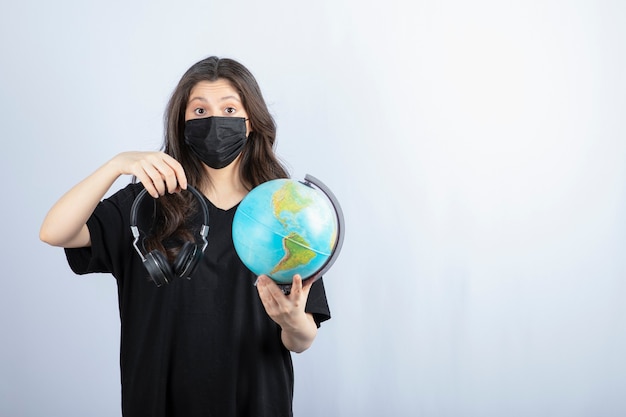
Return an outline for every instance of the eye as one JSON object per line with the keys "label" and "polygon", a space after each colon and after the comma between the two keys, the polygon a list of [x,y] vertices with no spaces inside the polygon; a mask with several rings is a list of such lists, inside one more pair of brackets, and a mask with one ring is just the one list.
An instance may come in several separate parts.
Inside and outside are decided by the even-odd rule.
{"label": "eye", "polygon": [[237,110],[233,107],[227,107],[224,109],[224,113],[229,114],[227,115],[231,115],[235,113],[236,113]]}
{"label": "eye", "polygon": [[194,109],[194,114],[198,116],[202,116],[206,114],[206,110],[202,108],[198,108]]}

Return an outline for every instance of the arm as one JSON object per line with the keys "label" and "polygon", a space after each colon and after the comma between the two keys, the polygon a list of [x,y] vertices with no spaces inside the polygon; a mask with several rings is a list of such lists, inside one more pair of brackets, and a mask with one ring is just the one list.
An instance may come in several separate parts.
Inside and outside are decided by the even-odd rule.
{"label": "arm", "polygon": [[311,346],[317,334],[317,326],[311,314],[305,312],[305,308],[312,281],[308,281],[303,284],[300,275],[294,276],[290,295],[285,295],[276,284],[267,276],[261,275],[257,282],[257,288],[262,302],[268,314],[281,328],[281,339],[285,347],[291,351],[301,353]]}
{"label": "arm", "polygon": [[114,157],[89,176],[72,188],[55,203],[46,216],[40,230],[40,239],[48,244],[68,248],[90,246],[91,242],[89,232],[86,223],[97,205],[117,178],[124,174],[135,175],[143,184],[149,193],[155,198],[164,194],[166,190],[171,193],[187,186],[184,170],[180,164],[168,155],[161,152],[125,152]]}

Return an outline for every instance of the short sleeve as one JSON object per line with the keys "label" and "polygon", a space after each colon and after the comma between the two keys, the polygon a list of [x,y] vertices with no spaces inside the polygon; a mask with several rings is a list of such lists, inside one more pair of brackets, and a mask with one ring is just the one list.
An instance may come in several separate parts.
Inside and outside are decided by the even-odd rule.
{"label": "short sleeve", "polygon": [[317,326],[320,327],[321,323],[331,318],[330,312],[327,300],[322,277],[312,284],[307,301],[305,311],[312,314]]}
{"label": "short sleeve", "polygon": [[119,191],[109,198],[100,202],[86,223],[90,234],[91,246],[82,248],[66,248],[65,252],[68,263],[73,272],[77,274],[100,273],[111,273],[118,279],[129,256],[132,252],[132,235],[130,229],[130,210],[134,199],[140,190],[139,184],[131,184],[125,188]]}
{"label": "short sleeve", "polygon": [[112,272],[110,257],[107,256],[103,240],[102,225],[100,220],[94,212],[87,222],[87,226],[89,230],[91,242],[91,247],[75,248],[66,248],[65,252],[68,263],[73,272],[80,275],[90,273],[99,272],[103,273]]}

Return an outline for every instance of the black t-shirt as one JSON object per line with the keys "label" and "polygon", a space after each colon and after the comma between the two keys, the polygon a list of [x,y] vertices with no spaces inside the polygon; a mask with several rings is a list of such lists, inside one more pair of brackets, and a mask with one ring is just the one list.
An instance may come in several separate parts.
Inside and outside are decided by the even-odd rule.
{"label": "black t-shirt", "polygon": [[[256,276],[243,265],[235,252],[231,235],[232,222],[236,207],[223,211],[205,199],[209,208],[209,244],[197,269],[190,279],[176,278],[169,284],[158,287],[150,280],[139,255],[132,246],[133,239],[130,229],[130,210],[135,197],[144,187],[140,184],[131,184],[99,204],[87,223],[91,237],[91,248],[65,249],[68,261],[74,273],[109,272],[117,279],[121,329],[121,354],[122,410],[125,417],[148,416],[152,417],[265,416],[292,416],[293,371],[290,353],[280,341],[280,328],[266,313],[254,285]],[[318,325],[330,317],[322,279],[312,285],[305,311],[313,314]],[[196,234],[200,224],[191,230]]]}

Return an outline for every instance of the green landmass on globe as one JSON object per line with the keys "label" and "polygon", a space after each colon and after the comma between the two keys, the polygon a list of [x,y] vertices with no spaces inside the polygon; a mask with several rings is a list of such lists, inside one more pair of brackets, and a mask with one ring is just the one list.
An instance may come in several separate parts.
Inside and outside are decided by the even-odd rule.
{"label": "green landmass on globe", "polygon": [[299,266],[308,264],[316,255],[316,253],[308,248],[308,242],[297,233],[293,232],[288,236],[283,239],[283,247],[285,251],[285,255],[270,273],[274,273],[295,268]]}
{"label": "green landmass on globe", "polygon": [[[289,225],[289,221],[294,218],[297,213],[313,203],[313,199],[301,194],[293,182],[287,182],[272,194],[272,204],[275,217],[287,231]],[[306,265],[316,256],[315,252],[309,249],[310,244],[306,239],[296,232],[292,231],[289,235],[283,238],[283,247],[286,254],[274,268],[271,273],[292,269],[302,265]],[[286,217],[283,213],[289,213],[295,215],[292,217]]]}
{"label": "green landmass on globe", "polygon": [[272,197],[272,204],[275,216],[280,223],[286,228],[288,227],[288,219],[280,214],[284,212],[295,214],[304,209],[313,203],[313,199],[302,194],[299,191],[295,184],[291,182],[285,182],[285,184],[275,191]]}

